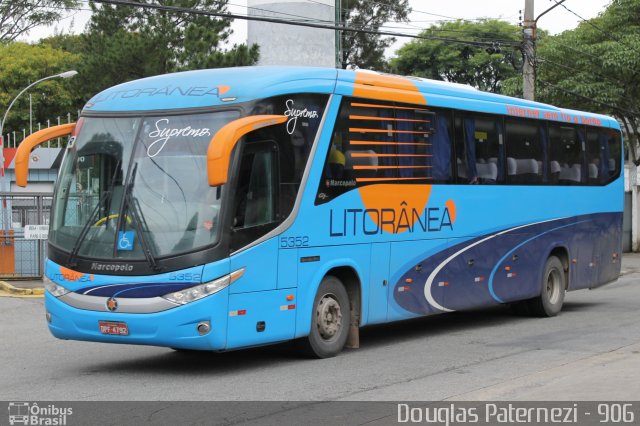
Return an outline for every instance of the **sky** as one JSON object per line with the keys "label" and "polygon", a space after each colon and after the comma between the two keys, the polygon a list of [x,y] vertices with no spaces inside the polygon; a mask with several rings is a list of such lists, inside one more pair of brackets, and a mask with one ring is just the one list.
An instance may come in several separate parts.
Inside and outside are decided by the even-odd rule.
{"label": "sky", "polygon": [[[525,0],[409,0],[413,10],[408,24],[392,23],[387,24],[389,31],[417,34],[423,29],[440,21],[455,18],[470,20],[482,18],[497,18],[515,24],[519,22],[520,10],[524,10]],[[611,0],[567,0],[562,4],[575,13],[571,13],[561,5],[538,20],[538,27],[546,30],[553,34],[575,28],[581,21],[575,14],[587,20],[603,12]],[[25,40],[34,41],[58,31],[77,33],[82,32],[90,16],[89,8],[85,0],[80,11],[76,11],[63,19],[53,26],[34,29]],[[247,22],[236,20],[233,25],[234,33],[229,44],[246,42],[246,34]],[[243,15],[247,13],[247,0],[229,0],[229,12]],[[555,4],[555,0],[535,0],[534,13],[536,17]],[[392,56],[395,51],[411,38],[398,38],[397,42],[387,51],[387,56]],[[302,2],[315,3],[319,0],[296,0]],[[283,0],[272,0],[275,4]],[[265,3],[270,0],[258,0]]]}

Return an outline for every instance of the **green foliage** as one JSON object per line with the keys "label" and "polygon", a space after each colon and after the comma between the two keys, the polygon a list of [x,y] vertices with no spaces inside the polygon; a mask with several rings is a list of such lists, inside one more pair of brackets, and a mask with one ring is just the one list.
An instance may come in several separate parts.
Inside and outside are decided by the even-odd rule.
{"label": "green foliage", "polygon": [[640,165],[637,151],[640,122],[640,0],[614,0],[605,11],[598,17],[582,23],[574,30],[565,32],[557,36],[545,38],[540,41],[537,51],[537,82],[536,99],[563,107],[586,110],[616,116],[622,124],[625,131],[634,161]]}
{"label": "green foliage", "polygon": [[[251,65],[257,61],[259,52],[258,46],[235,45],[229,50],[224,50],[222,46],[228,39],[231,32],[229,19],[190,14],[179,14],[135,7],[100,5],[91,4],[93,14],[84,37],[83,58],[81,85],[82,92],[87,98],[105,88],[127,81],[149,76],[184,70],[245,65]],[[210,11],[226,12],[227,0],[136,0],[139,2],[193,8]]]}
{"label": "green foliage", "polygon": [[79,34],[75,35],[71,34],[58,34],[53,36],[40,40],[40,44],[47,45],[55,49],[59,49],[67,52],[76,54],[81,55],[84,50],[85,45],[83,36]]}
{"label": "green foliage", "polygon": [[[48,44],[33,45],[25,43],[15,42],[6,44],[0,44],[0,55],[3,59],[0,63],[0,110],[3,116],[9,104],[20,91],[38,79],[74,69],[80,60],[78,55],[53,48]],[[29,130],[29,94],[31,94],[34,115],[33,120],[34,124],[38,122],[45,123],[47,119],[54,120],[57,116],[72,112],[72,121],[81,102],[73,88],[73,78],[68,80],[57,78],[40,83],[22,95],[13,106],[7,118],[3,133],[14,131],[21,133],[23,128]]]}
{"label": "green foliage", "polygon": [[57,21],[64,15],[65,11],[71,8],[76,7],[80,4],[80,0],[2,0],[0,3],[0,42],[10,42],[37,26],[50,24]]}
{"label": "green foliage", "polygon": [[501,93],[503,80],[518,74],[515,63],[518,58],[510,44],[520,41],[520,31],[518,27],[503,21],[487,19],[476,22],[463,21],[445,22],[432,26],[420,34],[424,36],[470,41],[503,42],[495,46],[500,48],[500,52],[488,51],[487,47],[448,41],[419,39],[412,41],[402,47],[397,53],[397,57],[391,60],[391,68],[396,73],[467,84],[486,91]]}
{"label": "green foliage", "polygon": [[[351,28],[364,29],[378,31],[383,24],[392,21],[399,22],[408,20],[408,16],[411,11],[408,0],[398,0],[386,2],[366,0],[341,0],[341,22]],[[383,37],[378,35],[352,32],[341,32],[341,60],[343,68],[354,67],[366,69],[373,69],[382,70],[386,69],[386,63],[384,59],[384,50],[396,41],[394,37]]]}

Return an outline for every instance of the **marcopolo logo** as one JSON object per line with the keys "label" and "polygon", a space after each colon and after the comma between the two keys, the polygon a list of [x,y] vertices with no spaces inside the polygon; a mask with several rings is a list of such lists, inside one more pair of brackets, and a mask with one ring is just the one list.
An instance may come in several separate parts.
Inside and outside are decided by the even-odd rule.
{"label": "marcopolo logo", "polygon": [[92,262],[91,267],[92,270],[100,271],[113,272],[129,272],[133,270],[133,265],[124,263],[118,264],[109,264],[96,262]]}
{"label": "marcopolo logo", "polygon": [[10,402],[8,406],[9,425],[39,425],[60,426],[68,424],[68,419],[73,413],[72,407],[60,407],[54,404],[50,404],[39,406],[38,403],[20,402]]}

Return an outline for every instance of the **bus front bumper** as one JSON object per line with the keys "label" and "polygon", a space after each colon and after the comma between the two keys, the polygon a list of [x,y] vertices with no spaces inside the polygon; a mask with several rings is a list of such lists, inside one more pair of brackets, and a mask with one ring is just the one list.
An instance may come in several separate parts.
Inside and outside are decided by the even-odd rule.
{"label": "bus front bumper", "polygon": [[[48,292],[45,292],[45,304],[49,329],[55,337],[62,339],[101,342],[160,346],[183,349],[208,350],[225,350],[227,335],[228,288],[217,293],[194,302],[159,312],[149,313],[125,313],[88,310],[76,308],[65,303]],[[127,335],[104,334],[99,326],[101,322],[126,324]],[[211,329],[205,333],[197,326],[203,323],[208,323]]]}

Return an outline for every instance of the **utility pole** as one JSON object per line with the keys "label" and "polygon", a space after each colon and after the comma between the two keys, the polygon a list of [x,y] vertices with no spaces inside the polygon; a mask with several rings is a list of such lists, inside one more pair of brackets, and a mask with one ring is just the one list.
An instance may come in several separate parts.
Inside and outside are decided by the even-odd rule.
{"label": "utility pole", "polygon": [[[341,43],[342,32],[336,28],[335,35],[335,60],[337,69],[342,69],[342,59],[341,53],[342,41]],[[342,26],[341,12],[341,8],[342,4],[341,0],[335,0],[334,10],[335,12],[335,26]]]}
{"label": "utility pole", "polygon": [[537,22],[541,17],[566,1],[567,0],[553,0],[555,4],[543,12],[534,19],[534,0],[525,0],[525,7],[523,27],[523,34],[524,38],[523,49],[524,60],[523,67],[523,98],[529,100],[534,100],[535,94],[536,72],[536,53],[535,46],[537,35]]}
{"label": "utility pole", "polygon": [[524,41],[523,48],[524,57],[523,66],[523,98],[529,100],[534,100],[535,94],[535,49],[536,27],[536,20],[534,20],[534,0],[525,0],[525,6],[523,28]]}

